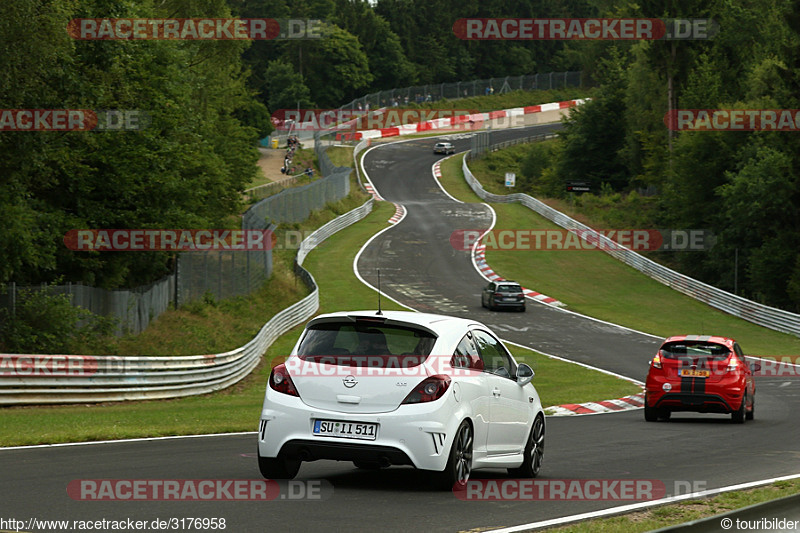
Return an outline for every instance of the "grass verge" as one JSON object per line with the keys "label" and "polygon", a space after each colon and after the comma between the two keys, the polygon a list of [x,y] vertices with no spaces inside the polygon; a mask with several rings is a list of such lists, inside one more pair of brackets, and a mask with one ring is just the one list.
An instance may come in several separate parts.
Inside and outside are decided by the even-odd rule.
{"label": "grass verge", "polygon": [[555,528],[549,528],[541,531],[564,533],[640,533],[675,525],[728,512],[737,509],[795,494],[800,493],[800,480],[786,480],[763,487],[726,493],[706,499],[694,499],[675,504],[655,507],[645,510],[607,518],[590,520],[571,525]]}
{"label": "grass verge", "polygon": [[[524,286],[560,300],[574,311],[660,336],[667,336],[688,333],[724,335],[737,339],[749,355],[792,355],[800,353],[800,338],[761,327],[717,310],[669,288],[598,250],[565,251],[551,250],[507,250],[491,249],[486,252],[487,260],[494,270],[504,277],[518,281]],[[558,229],[558,227],[520,204],[493,204],[497,217],[496,230],[529,230]],[[443,173],[442,184],[456,197],[468,202],[480,201],[464,182],[460,156],[447,161],[442,167]],[[475,175],[482,183],[489,180],[484,174]]]}

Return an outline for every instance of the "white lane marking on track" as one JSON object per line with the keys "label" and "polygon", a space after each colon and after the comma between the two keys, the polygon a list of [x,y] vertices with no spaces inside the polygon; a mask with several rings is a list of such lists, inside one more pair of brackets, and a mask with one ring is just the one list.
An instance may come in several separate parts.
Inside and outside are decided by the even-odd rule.
{"label": "white lane marking on track", "polygon": [[800,474],[794,474],[785,476],[743,483],[704,491],[685,494],[655,500],[608,508],[591,512],[572,515],[493,530],[486,530],[486,533],[515,533],[521,531],[551,527],[612,515],[621,514],[633,511],[687,500],[704,498],[728,492],[747,489],[770,484],[780,481],[791,480],[800,478]]}
{"label": "white lane marking on track", "polygon": [[0,447],[0,452],[8,450],[47,448],[104,444],[110,444],[134,442],[140,442],[197,438],[248,435],[258,435],[256,430],[251,432],[238,432],[210,434],[188,435],[165,436],[159,437],[151,437],[133,438],[113,440],[105,440],[63,443],[19,446],[4,447]]}

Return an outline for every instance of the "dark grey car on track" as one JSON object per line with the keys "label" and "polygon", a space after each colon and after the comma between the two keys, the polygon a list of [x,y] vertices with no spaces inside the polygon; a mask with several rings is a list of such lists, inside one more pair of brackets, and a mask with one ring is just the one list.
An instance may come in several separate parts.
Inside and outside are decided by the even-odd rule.
{"label": "dark grey car on track", "polygon": [[511,281],[492,281],[482,290],[482,307],[486,307],[492,310],[507,307],[513,308],[521,311],[525,311],[525,297],[522,288],[518,283]]}

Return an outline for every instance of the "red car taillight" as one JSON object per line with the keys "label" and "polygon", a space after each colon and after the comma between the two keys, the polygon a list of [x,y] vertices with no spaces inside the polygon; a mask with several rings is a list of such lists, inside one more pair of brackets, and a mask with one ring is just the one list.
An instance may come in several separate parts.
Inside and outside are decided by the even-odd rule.
{"label": "red car taillight", "polygon": [[744,369],[742,365],[738,359],[732,357],[729,362],[727,368],[727,372],[737,372]]}
{"label": "red car taillight", "polygon": [[662,367],[660,351],[659,351],[653,359],[651,363],[654,368],[657,368],[661,369]]}
{"label": "red car taillight", "polygon": [[273,368],[269,378],[269,387],[276,391],[287,395],[300,397],[286,369],[285,364],[280,364]]}
{"label": "red car taillight", "polygon": [[447,375],[436,375],[425,379],[415,387],[413,391],[409,393],[401,404],[411,404],[429,402],[434,401],[442,397],[449,387],[451,380]]}

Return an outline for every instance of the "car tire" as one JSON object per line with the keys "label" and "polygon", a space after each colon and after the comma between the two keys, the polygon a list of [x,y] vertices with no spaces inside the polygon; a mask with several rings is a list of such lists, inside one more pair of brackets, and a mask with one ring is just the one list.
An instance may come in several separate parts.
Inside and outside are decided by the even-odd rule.
{"label": "car tire", "polygon": [[299,470],[301,462],[299,459],[295,460],[291,460],[280,456],[276,458],[261,457],[259,453],[258,459],[259,469],[263,477],[269,479],[293,479],[297,474]]}
{"label": "car tire", "polygon": [[539,475],[541,468],[543,459],[545,440],[545,425],[543,415],[538,415],[534,421],[524,452],[524,460],[520,467],[508,469],[509,475],[520,478],[534,478]]}
{"label": "car tire", "polygon": [[755,407],[755,398],[754,395],[751,401],[751,409],[750,411],[746,411],[745,419],[748,420],[752,420],[754,419]]}
{"label": "car tire", "polygon": [[519,307],[516,309],[520,312],[525,312],[526,310],[526,305],[525,307],[524,305]]}
{"label": "car tire", "polygon": [[644,409],[644,417],[647,422],[654,422],[658,420],[658,409],[653,407],[649,407],[645,402]]}
{"label": "car tire", "polygon": [[670,410],[665,408],[661,408],[660,410],[659,408],[658,418],[661,420],[665,421],[669,421],[671,417],[671,412]]}
{"label": "car tire", "polygon": [[731,413],[731,418],[733,423],[739,424],[743,424],[746,419],[746,411],[747,395],[746,392],[743,398],[739,409]]}
{"label": "car tire", "polygon": [[472,427],[468,421],[464,419],[455,434],[444,471],[433,473],[433,482],[437,489],[444,490],[464,490],[468,481],[472,466],[472,453],[474,440],[474,436]]}

